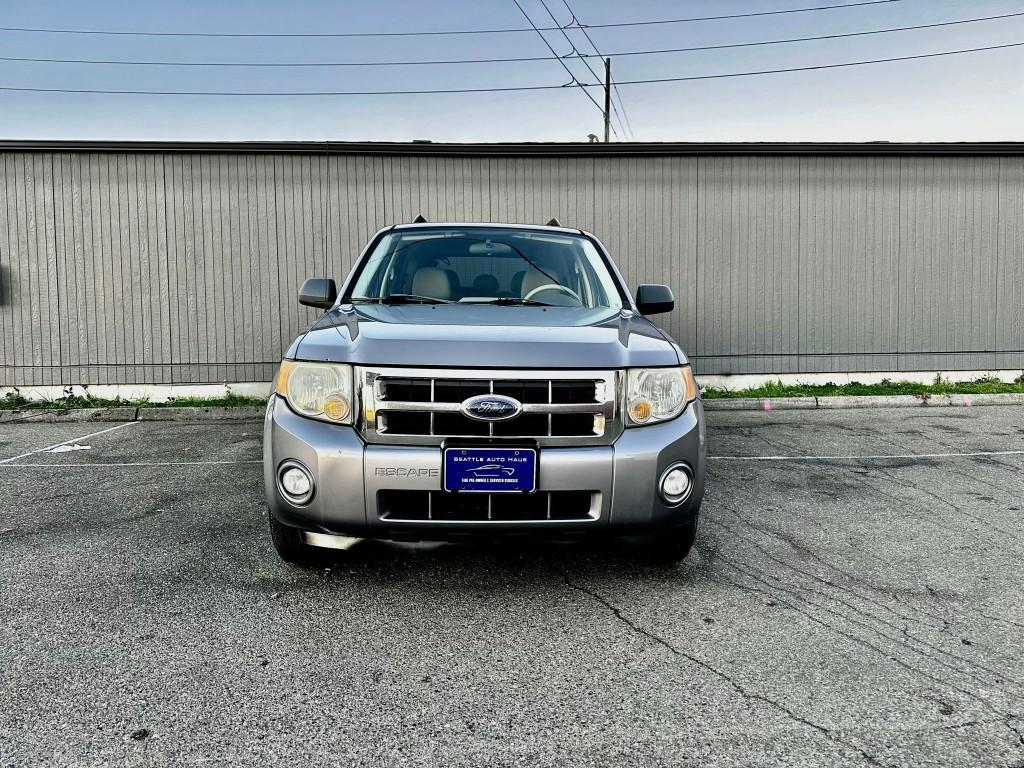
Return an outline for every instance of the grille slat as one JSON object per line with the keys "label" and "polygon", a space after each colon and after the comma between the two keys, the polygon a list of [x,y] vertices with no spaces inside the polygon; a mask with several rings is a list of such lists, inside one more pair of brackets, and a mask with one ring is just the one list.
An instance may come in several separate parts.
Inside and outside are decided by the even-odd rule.
{"label": "grille slat", "polygon": [[[553,414],[549,412],[547,416],[547,433],[549,437],[553,435]],[[547,386],[547,397],[549,406],[553,401],[553,382],[548,379]],[[548,510],[548,517],[550,517],[550,504]]]}
{"label": "grille slat", "polygon": [[[435,412],[431,409],[430,414],[429,434],[432,435],[436,434],[435,417]],[[430,402],[436,402],[435,387],[436,381],[433,379],[430,380]]]}

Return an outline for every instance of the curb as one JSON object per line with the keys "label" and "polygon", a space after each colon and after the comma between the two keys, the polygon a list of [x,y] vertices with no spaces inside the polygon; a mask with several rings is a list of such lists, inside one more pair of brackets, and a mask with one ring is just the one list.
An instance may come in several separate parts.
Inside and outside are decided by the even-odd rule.
{"label": "curb", "polygon": [[120,407],[65,409],[42,409],[0,410],[0,425],[12,423],[63,423],[152,421],[197,422],[253,421],[264,419],[264,407],[243,406],[235,407],[142,407],[128,406]]}
{"label": "curb", "polygon": [[881,396],[848,396],[772,398],[716,398],[703,400],[703,407],[707,411],[831,410],[852,409],[963,407],[994,405],[1024,405],[1024,393],[1006,393],[1002,394],[903,395]]}
{"label": "curb", "polygon": [[32,423],[91,422],[123,422],[136,420],[139,408],[133,406],[119,407],[58,409],[20,409],[0,410],[0,424],[17,422]]}
{"label": "curb", "polygon": [[142,407],[137,409],[138,413],[137,419],[141,421],[167,421],[190,422],[225,421],[240,421],[263,420],[265,413],[265,407],[245,406],[235,407]]}

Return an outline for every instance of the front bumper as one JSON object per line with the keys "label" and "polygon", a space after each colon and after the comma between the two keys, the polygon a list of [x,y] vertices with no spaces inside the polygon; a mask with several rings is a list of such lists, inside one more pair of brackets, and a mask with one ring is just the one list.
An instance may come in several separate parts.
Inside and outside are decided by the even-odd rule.
{"label": "front bumper", "polygon": [[[538,492],[593,491],[593,515],[581,520],[462,521],[438,520],[399,521],[383,518],[378,511],[378,494],[382,491],[437,491],[440,487],[441,451],[437,446],[366,445],[355,429],[300,417],[292,411],[283,399],[273,395],[267,409],[264,430],[264,475],[266,495],[271,512],[280,522],[313,532],[371,538],[441,540],[488,533],[526,533],[555,536],[591,532],[629,533],[686,524],[698,513],[703,494],[706,463],[704,420],[700,400],[689,406],[682,415],[666,423],[625,430],[611,446],[543,447],[539,455]],[[315,478],[315,494],[304,506],[293,506],[278,490],[277,469],[286,459],[301,462]],[[677,507],[663,503],[656,487],[664,470],[681,460],[692,467],[694,483],[690,496]]]}

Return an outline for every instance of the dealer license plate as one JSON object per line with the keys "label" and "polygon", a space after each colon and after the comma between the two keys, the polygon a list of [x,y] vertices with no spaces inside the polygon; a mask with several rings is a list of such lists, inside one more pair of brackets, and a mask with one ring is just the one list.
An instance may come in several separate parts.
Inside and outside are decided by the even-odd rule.
{"label": "dealer license plate", "polygon": [[536,487],[537,450],[530,448],[499,448],[482,446],[478,447],[453,447],[444,449],[443,489],[450,492],[533,492]]}

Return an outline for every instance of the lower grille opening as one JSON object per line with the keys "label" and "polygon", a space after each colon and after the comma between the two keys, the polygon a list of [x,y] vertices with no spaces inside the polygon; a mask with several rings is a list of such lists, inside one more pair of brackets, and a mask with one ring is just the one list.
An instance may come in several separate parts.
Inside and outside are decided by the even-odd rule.
{"label": "lower grille opening", "polygon": [[383,490],[377,493],[378,512],[380,519],[392,521],[468,522],[477,521],[569,521],[594,519],[591,513],[595,491],[543,491],[532,494],[477,494],[469,493],[455,494],[438,491]]}

